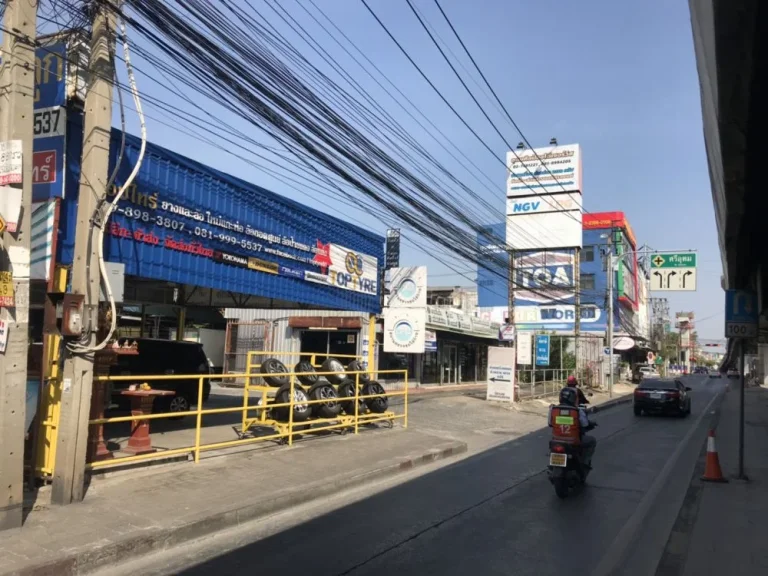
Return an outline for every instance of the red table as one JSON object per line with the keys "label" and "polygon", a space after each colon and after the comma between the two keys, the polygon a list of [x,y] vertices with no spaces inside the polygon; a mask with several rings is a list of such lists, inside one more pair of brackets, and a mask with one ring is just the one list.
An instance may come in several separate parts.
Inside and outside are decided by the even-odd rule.
{"label": "red table", "polygon": [[[152,390],[125,390],[120,392],[121,395],[130,397],[131,403],[131,416],[144,416],[152,413],[153,405],[155,398],[175,395],[174,391],[150,389]],[[151,453],[155,451],[152,447],[150,433],[150,421],[146,419],[133,421],[131,433],[127,446],[122,450],[133,455],[137,455]]]}

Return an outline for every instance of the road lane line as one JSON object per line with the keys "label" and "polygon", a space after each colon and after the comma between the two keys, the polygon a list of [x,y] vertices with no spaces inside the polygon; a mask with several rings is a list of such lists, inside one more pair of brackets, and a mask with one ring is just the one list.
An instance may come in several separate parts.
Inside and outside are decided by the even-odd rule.
{"label": "road lane line", "polygon": [[696,435],[705,416],[710,416],[710,409],[717,399],[723,392],[721,391],[714,395],[705,408],[699,415],[695,423],[687,433],[665,465],[650,488],[641,500],[636,509],[609,547],[607,552],[593,572],[593,576],[612,576],[618,573],[622,561],[626,556],[630,543],[634,541],[636,535],[650,511],[653,504],[666,483],[681,455],[687,448],[692,439]]}

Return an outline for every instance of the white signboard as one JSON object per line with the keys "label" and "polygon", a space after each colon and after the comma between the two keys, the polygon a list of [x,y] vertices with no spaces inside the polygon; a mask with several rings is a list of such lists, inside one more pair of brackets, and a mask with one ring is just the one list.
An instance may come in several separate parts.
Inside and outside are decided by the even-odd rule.
{"label": "white signboard", "polygon": [[495,401],[510,402],[514,402],[515,356],[515,349],[510,347],[488,347],[488,371],[487,400]]}
{"label": "white signboard", "polygon": [[44,138],[58,136],[64,136],[66,133],[66,108],[60,106],[36,109],[33,116],[33,138]]}
{"label": "white signboard", "polygon": [[508,171],[507,186],[507,197],[564,192],[582,191],[581,149],[577,143],[572,145],[554,146],[542,148],[508,151],[507,156],[507,167]]}
{"label": "white signboard", "polygon": [[12,233],[16,233],[19,217],[21,213],[22,191],[21,187],[0,186],[0,214],[6,222],[7,230]]}
{"label": "white signboard", "polygon": [[6,350],[8,337],[8,321],[0,319],[0,353],[4,354]]}
{"label": "white signboard", "polygon": [[519,332],[517,335],[516,347],[517,351],[517,364],[524,365],[531,365],[532,349],[532,333],[528,332]]}
{"label": "white signboard", "polygon": [[697,268],[688,267],[686,268],[656,268],[652,269],[650,281],[650,289],[653,291],[696,291],[697,279]]}
{"label": "white signboard", "polygon": [[582,210],[582,198],[581,193],[577,192],[546,195],[541,195],[526,197],[511,197],[507,199],[506,215],[511,216],[526,215],[536,213],[541,213],[574,210]]}
{"label": "white signboard", "polygon": [[22,140],[12,140],[10,141],[0,142],[0,185],[6,185],[12,183],[22,183]]}
{"label": "white signboard", "polygon": [[426,310],[414,308],[384,308],[384,352],[393,353],[411,353],[422,354],[425,349],[425,338]]}
{"label": "white signboard", "polygon": [[419,267],[406,267],[394,268],[389,271],[389,294],[385,305],[391,307],[403,307],[424,308],[427,304],[427,266],[421,266]]}
{"label": "white signboard", "polygon": [[516,216],[508,216],[506,220],[506,242],[516,250],[528,250],[549,249],[571,247],[582,247],[582,210],[569,210],[569,211],[534,213]]}
{"label": "white signboard", "polygon": [[499,339],[503,341],[514,341],[515,335],[515,328],[512,324],[502,326],[500,329]]}

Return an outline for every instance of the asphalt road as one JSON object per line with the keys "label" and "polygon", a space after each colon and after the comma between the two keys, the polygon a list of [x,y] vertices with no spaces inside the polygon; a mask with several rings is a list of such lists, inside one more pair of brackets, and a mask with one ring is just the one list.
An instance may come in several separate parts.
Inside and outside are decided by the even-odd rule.
{"label": "asphalt road", "polygon": [[142,568],[142,574],[215,575],[219,576],[273,573],[327,575],[432,574],[453,575],[584,575],[593,574],[652,575],[682,501],[725,380],[688,376],[685,383],[693,388],[693,414],[687,418],[634,416],[630,403],[594,415],[600,426],[593,433],[598,439],[593,471],[584,490],[565,501],[558,499],[545,475],[548,429],[539,430],[428,473],[390,482],[390,486],[373,494],[350,494],[353,503],[343,506],[321,502],[292,520],[271,519],[271,528],[247,528],[194,547],[164,552]]}

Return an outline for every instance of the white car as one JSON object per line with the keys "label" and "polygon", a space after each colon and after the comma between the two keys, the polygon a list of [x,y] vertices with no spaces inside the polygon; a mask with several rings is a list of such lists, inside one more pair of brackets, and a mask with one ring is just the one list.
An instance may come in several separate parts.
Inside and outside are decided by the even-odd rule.
{"label": "white car", "polygon": [[740,374],[738,370],[736,369],[728,369],[726,374],[727,378],[739,378]]}

